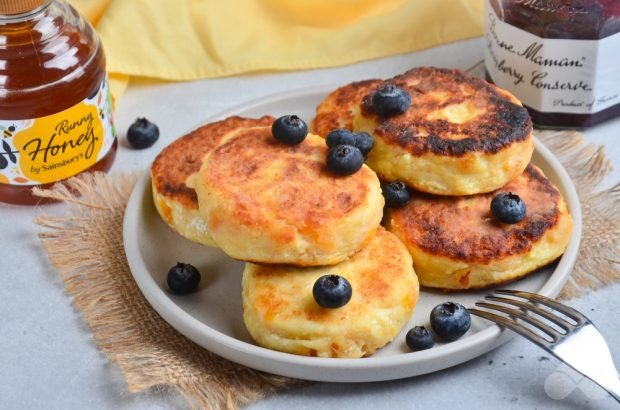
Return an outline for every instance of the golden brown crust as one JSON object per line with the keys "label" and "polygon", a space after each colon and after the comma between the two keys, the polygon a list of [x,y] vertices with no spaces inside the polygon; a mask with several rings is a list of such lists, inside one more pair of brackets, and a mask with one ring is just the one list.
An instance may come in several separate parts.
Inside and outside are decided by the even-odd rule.
{"label": "golden brown crust", "polygon": [[[523,174],[496,192],[464,197],[441,197],[418,193],[406,207],[390,211],[391,220],[397,225],[405,243],[413,243],[426,253],[470,263],[488,264],[510,256],[527,253],[535,242],[556,225],[560,212],[561,195],[549,180],[534,166],[530,164]],[[490,212],[490,202],[498,192],[512,192],[518,194],[525,202],[527,209],[526,219],[516,224],[508,225],[495,221]]]}
{"label": "golden brown crust", "polygon": [[[356,266],[354,272],[349,266],[350,274],[363,284],[355,289],[359,304],[349,305],[349,309],[366,310],[368,304],[388,305],[394,302],[389,299],[393,294],[400,292],[393,287],[399,285],[398,281],[406,275],[411,275],[409,256],[395,236],[383,228],[379,228],[364,248],[349,261],[352,266]],[[307,273],[311,268],[303,268],[290,266],[263,264],[257,264],[252,276],[268,281],[278,280],[284,283],[288,280],[293,280],[290,275],[298,273]],[[260,299],[254,302],[255,308],[262,311],[276,310],[286,303],[297,303],[296,300],[282,301],[282,294],[275,289],[266,288]],[[304,312],[306,319],[319,322],[324,321],[328,317],[333,317],[330,310],[316,305]],[[413,307],[413,300],[407,300],[412,304],[407,307]],[[407,269],[402,268],[407,265]]]}
{"label": "golden brown crust", "polygon": [[[366,202],[369,194],[369,183],[374,177],[369,169],[364,168],[353,176],[344,178],[336,176],[328,170],[324,159],[327,154],[327,147],[321,138],[308,138],[304,143],[292,146],[285,145],[273,138],[270,127],[243,130],[211,152],[208,163],[202,170],[202,177],[208,177],[212,191],[229,198],[229,202],[234,208],[235,221],[242,225],[256,227],[264,224],[266,229],[273,223],[261,210],[268,208],[275,218],[286,220],[289,225],[297,228],[290,231],[292,241],[295,231],[306,235],[313,235],[320,227],[346,216]],[[276,152],[282,153],[279,158],[273,158]],[[261,195],[270,191],[273,195]],[[272,203],[260,203],[267,199]],[[286,243],[288,238],[281,238]],[[239,190],[240,185],[246,189]]]}
{"label": "golden brown crust", "polygon": [[304,141],[296,145],[286,145],[273,138],[270,126],[243,129],[225,140],[204,159],[203,165],[193,180],[199,202],[199,211],[214,242],[231,257],[242,260],[269,263],[293,264],[307,266],[327,265],[340,262],[358,250],[371,233],[379,226],[384,204],[377,175],[365,165],[354,174],[342,177],[328,171],[325,159],[328,151],[324,138],[309,133]]}
{"label": "golden brown crust", "polygon": [[[301,355],[328,357],[362,357],[370,354],[394,338],[409,319],[419,296],[419,286],[408,251],[396,237],[380,227],[376,233],[360,251],[341,263],[333,266],[305,268],[291,266],[246,264],[242,280],[243,288],[244,321],[249,332],[260,345],[273,349]],[[318,305],[312,295],[312,287],[320,276],[333,274],[343,276],[350,282],[353,289],[352,299],[344,306],[337,309],[327,309]]]}
{"label": "golden brown crust", "polygon": [[222,120],[202,126],[176,140],[166,147],[156,158],[151,167],[151,173],[153,180],[153,185],[159,194],[190,209],[198,209],[198,204],[196,194],[193,188],[186,185],[188,177],[198,172],[202,164],[202,158],[218,145],[224,137],[234,131],[250,127],[271,125],[276,118],[269,116],[264,116],[259,119],[247,118],[233,116]]}
{"label": "golden brown crust", "polygon": [[[334,128],[354,129],[354,112],[361,109],[361,115],[377,124],[373,134],[388,144],[401,147],[414,156],[421,156],[428,153],[456,158],[474,152],[494,154],[516,142],[523,141],[530,137],[533,125],[527,112],[512,95],[463,71],[430,67],[417,67],[388,81],[371,80],[349,84],[333,92],[317,109],[317,116],[313,123],[314,130],[323,137]],[[373,93],[386,83],[392,83],[407,90],[412,98],[412,105],[406,113],[390,118],[382,118],[375,114],[371,102]],[[447,113],[455,108],[468,112],[463,121],[453,119]]]}
{"label": "golden brown crust", "polygon": [[[428,152],[449,156],[459,156],[473,152],[496,153],[515,142],[525,140],[532,131],[532,122],[525,108],[508,100],[505,93],[499,91],[495,86],[462,71],[427,67],[419,67],[411,70],[394,78],[392,82],[398,86],[408,90],[412,98],[411,108],[403,115],[381,120],[373,111],[371,100],[374,89],[369,90],[362,102],[362,111],[365,116],[375,117],[381,122],[376,131],[387,143],[398,144],[414,155],[419,156]],[[467,103],[471,109],[481,112],[471,120],[461,123],[455,123],[445,119],[432,117],[428,114],[440,111],[451,105]],[[445,98],[437,98],[438,93],[445,94]]]}
{"label": "golden brown crust", "polygon": [[330,93],[321,105],[317,109],[317,114],[311,124],[313,132],[325,138],[329,132],[338,128],[353,130],[354,124],[355,111],[359,106],[365,95],[368,89],[374,88],[383,81],[376,79],[355,82],[337,89]]}

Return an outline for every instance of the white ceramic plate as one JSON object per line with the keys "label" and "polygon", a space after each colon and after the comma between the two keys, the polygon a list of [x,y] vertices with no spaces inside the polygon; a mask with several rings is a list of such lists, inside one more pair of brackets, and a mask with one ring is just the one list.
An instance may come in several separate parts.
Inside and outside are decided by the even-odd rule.
{"label": "white ceramic plate", "polygon": [[[146,298],[161,316],[181,333],[205,348],[234,362],[271,373],[303,379],[334,382],[367,382],[402,378],[434,372],[469,360],[489,351],[508,340],[513,334],[474,316],[471,328],[465,336],[455,342],[437,345],[429,350],[413,353],[409,352],[404,341],[405,332],[414,325],[428,324],[428,315],[435,305],[452,299],[469,307],[488,292],[434,293],[423,290],[414,314],[407,326],[391,343],[370,357],[359,359],[340,359],[305,357],[274,351],[257,346],[248,334],[242,319],[241,282],[243,263],[231,259],[219,250],[205,247],[186,240],[175,233],[162,221],[152,203],[150,178],[147,172],[137,184],[127,206],[124,222],[124,244],[130,268],[137,283]],[[537,140],[533,160],[562,192],[575,221],[573,235],[564,256],[555,264],[542,269],[508,286],[551,296],[557,295],[568,278],[577,256],[581,233],[581,211],[575,188],[561,165],[548,149]],[[309,121],[313,118],[315,108],[333,87],[323,87],[296,91],[272,96],[231,109],[206,122],[232,115],[256,117],[266,114],[277,116],[294,113]],[[166,290],[165,281],[167,271],[178,261],[193,263],[202,273],[203,278],[198,292],[185,296],[176,296]]]}

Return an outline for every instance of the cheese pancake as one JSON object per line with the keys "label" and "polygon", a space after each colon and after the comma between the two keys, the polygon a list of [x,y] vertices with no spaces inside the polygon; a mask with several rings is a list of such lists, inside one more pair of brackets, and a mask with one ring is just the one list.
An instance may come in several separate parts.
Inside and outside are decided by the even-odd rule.
{"label": "cheese pancake", "polygon": [[286,145],[272,137],[270,125],[241,131],[224,141],[208,155],[193,182],[198,197],[200,213],[206,222],[209,233],[217,245],[231,257],[242,260],[263,263],[282,263],[309,266],[334,264],[342,261],[361,248],[380,224],[384,203],[378,178],[374,172],[365,165],[354,174],[342,177],[334,175],[326,167],[327,147],[323,138],[310,134],[299,145]]}
{"label": "cheese pancake", "polygon": [[[367,164],[387,181],[399,180],[419,191],[442,195],[464,195],[494,191],[522,173],[529,162],[534,148],[531,118],[519,101],[508,92],[459,70],[419,67],[388,80],[369,80],[346,85],[332,92],[317,108],[317,114],[312,123],[313,132],[325,137],[332,129],[339,128],[369,132],[376,139],[367,159]],[[411,97],[411,105],[405,113],[384,119],[376,114],[372,105],[372,97],[376,90],[389,82],[407,91]]]}
{"label": "cheese pancake", "polygon": [[[419,286],[407,248],[394,236],[381,227],[364,248],[342,263],[327,267],[310,267],[304,268],[288,266],[247,264],[243,276],[243,318],[249,332],[258,344],[267,348],[300,355],[324,357],[339,357],[356,358],[369,355],[392,340],[406,324],[411,316],[419,295]],[[335,275],[344,276],[352,285],[352,297],[345,306],[334,309],[322,308],[313,298],[312,289],[315,281],[322,275]]]}
{"label": "cheese pancake", "polygon": [[155,159],[151,167],[151,178],[154,204],[162,219],[177,232],[189,240],[211,246],[216,246],[208,234],[207,226],[198,212],[198,202],[194,189],[187,185],[188,181],[200,168],[204,156],[214,148],[228,135],[250,127],[272,125],[274,117],[264,116],[259,119],[245,118],[235,116],[202,126],[172,142]]}
{"label": "cheese pancake", "polygon": [[[543,174],[539,169],[530,164],[521,175],[496,192],[462,197],[442,197],[419,193],[403,208],[390,210],[387,220],[390,231],[400,238],[410,251],[421,285],[451,290],[479,288],[500,284],[519,278],[553,261],[563,253],[569,242],[573,223],[564,201],[559,191]],[[490,204],[494,196],[501,192],[511,192],[517,194],[525,203],[527,211],[525,218],[516,224],[505,224],[493,219],[490,210]]]}

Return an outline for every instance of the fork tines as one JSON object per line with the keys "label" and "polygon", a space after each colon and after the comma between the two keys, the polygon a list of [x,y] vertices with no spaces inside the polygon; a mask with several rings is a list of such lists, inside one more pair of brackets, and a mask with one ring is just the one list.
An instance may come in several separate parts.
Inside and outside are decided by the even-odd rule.
{"label": "fork tines", "polygon": [[[484,310],[472,308],[468,312],[506,327],[544,347],[549,347],[562,340],[564,336],[574,329],[581,327],[589,321],[584,315],[573,309],[550,298],[529,292],[512,290],[495,290],[495,294],[512,296],[510,298],[490,295],[485,297],[485,300],[500,303],[477,302],[476,306],[488,309]],[[542,318],[556,326],[555,328],[539,319]],[[493,313],[486,310],[503,313],[504,315]]]}

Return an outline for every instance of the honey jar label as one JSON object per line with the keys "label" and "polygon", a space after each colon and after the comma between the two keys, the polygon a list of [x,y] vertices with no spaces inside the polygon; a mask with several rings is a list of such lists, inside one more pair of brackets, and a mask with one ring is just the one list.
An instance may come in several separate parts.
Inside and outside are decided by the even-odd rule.
{"label": "honey jar label", "polygon": [[15,185],[35,185],[54,182],[68,178],[85,170],[99,161],[112,147],[115,137],[110,89],[106,78],[95,93],[79,103],[63,111],[44,117],[12,121],[0,120],[0,183]]}
{"label": "honey jar label", "polygon": [[492,81],[498,86],[511,92],[526,105],[538,111],[552,113],[593,114],[620,103],[620,78],[617,73],[617,68],[620,64],[620,33],[597,40],[548,39],[540,37],[502,21],[488,0],[485,11],[486,36],[485,41],[485,66]]}

